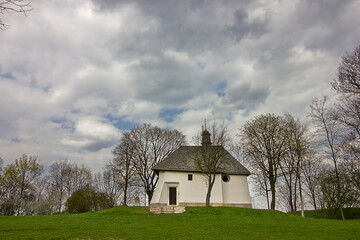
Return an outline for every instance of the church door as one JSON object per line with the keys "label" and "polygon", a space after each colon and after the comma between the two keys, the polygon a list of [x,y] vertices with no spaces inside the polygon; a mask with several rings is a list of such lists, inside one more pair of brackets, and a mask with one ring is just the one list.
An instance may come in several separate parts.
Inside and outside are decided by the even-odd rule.
{"label": "church door", "polygon": [[176,197],[177,195],[176,191],[176,187],[170,187],[169,190],[169,205],[176,205]]}

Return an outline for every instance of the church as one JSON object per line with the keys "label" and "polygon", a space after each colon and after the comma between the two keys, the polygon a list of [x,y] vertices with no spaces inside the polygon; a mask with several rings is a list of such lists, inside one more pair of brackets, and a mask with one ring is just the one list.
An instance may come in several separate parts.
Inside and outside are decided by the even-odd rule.
{"label": "church", "polygon": [[[210,134],[206,129],[202,133],[202,146],[181,146],[162,161],[156,164],[153,168],[158,177],[158,181],[150,205],[150,211],[153,213],[173,213],[184,212],[186,206],[206,206],[207,182],[204,174],[199,168],[194,159],[193,155],[207,144],[212,148],[224,148],[220,146],[211,145],[210,138]],[[221,164],[215,177],[215,181],[211,193],[210,206],[224,206],[252,208],[247,178],[250,174],[249,170],[247,169],[230,154],[227,150],[223,149],[224,153],[221,160]]]}

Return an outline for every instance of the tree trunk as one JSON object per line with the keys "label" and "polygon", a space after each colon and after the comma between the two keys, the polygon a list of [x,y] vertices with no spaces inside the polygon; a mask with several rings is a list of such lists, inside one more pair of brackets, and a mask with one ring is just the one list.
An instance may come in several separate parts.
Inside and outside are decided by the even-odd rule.
{"label": "tree trunk", "polygon": [[269,191],[267,187],[267,184],[266,187],[266,195],[267,205],[267,209],[270,209],[269,200]]}
{"label": "tree trunk", "polygon": [[124,192],[123,204],[121,205],[126,206],[127,206],[127,195],[128,183],[128,179],[125,179]]}
{"label": "tree trunk", "polygon": [[274,210],[275,208],[275,199],[276,199],[275,195],[276,191],[275,186],[275,182],[274,182],[270,180],[271,194],[272,195],[271,198],[271,209]]}
{"label": "tree trunk", "polygon": [[301,216],[304,217],[305,217],[304,208],[303,198],[302,193],[301,181],[300,176],[298,176],[299,184],[299,190],[300,200],[301,212]]}
{"label": "tree trunk", "polygon": [[317,208],[316,200],[315,191],[312,191],[312,195],[311,193],[312,197],[313,204],[315,211]]}
{"label": "tree trunk", "polygon": [[215,176],[216,178],[215,174],[213,175],[214,174],[210,174],[208,178],[208,190],[206,196],[206,206],[210,206],[210,201],[212,188],[214,184],[215,180]]}
{"label": "tree trunk", "polygon": [[58,213],[61,214],[62,202],[63,194],[61,191],[60,195],[59,208]]}
{"label": "tree trunk", "polygon": [[150,207],[150,205],[153,194],[154,191],[149,189],[148,190],[147,188],[146,193],[148,197],[148,203]]}

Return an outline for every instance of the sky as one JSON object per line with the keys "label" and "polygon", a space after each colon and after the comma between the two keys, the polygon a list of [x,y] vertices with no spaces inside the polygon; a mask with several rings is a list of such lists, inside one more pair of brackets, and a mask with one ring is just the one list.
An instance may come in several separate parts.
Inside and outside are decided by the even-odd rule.
{"label": "sky", "polygon": [[223,121],[227,124],[235,141],[238,130],[245,122],[260,114],[273,113],[281,115],[286,111],[305,121],[312,99],[326,95],[333,99],[335,95],[329,83],[336,77],[337,68],[344,53],[353,51],[360,43],[360,0],[286,0],[186,1],[173,1],[63,0],[32,0],[33,10],[26,15],[18,14],[1,15],[2,20],[11,26],[8,30],[0,32],[0,157],[4,159],[4,164],[10,163],[23,154],[36,155],[46,168],[56,161],[67,159],[72,162],[89,167],[95,172],[100,171],[112,157],[111,151],[123,132],[145,122],[164,128],[182,130],[190,144],[193,135],[200,131],[205,119]]}

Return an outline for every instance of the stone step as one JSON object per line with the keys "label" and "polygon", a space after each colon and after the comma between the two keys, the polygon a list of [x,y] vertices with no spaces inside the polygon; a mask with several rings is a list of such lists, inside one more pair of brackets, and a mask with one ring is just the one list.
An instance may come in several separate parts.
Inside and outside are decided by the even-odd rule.
{"label": "stone step", "polygon": [[181,213],[186,212],[185,207],[181,206],[168,206],[156,207],[152,206],[154,207],[150,207],[150,213],[155,214],[166,214]]}

